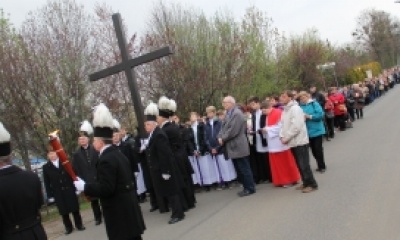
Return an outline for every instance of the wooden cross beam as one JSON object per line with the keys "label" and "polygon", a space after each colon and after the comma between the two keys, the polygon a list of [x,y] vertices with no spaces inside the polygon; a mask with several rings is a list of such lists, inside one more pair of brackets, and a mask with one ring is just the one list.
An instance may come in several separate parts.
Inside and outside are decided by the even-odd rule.
{"label": "wooden cross beam", "polygon": [[172,54],[171,48],[167,47],[163,48],[132,59],[129,54],[124,33],[122,29],[122,22],[120,14],[117,13],[112,15],[113,23],[115,30],[122,58],[122,62],[118,64],[92,74],[89,77],[90,81],[96,81],[101,79],[115,74],[124,71],[127,79],[132,101],[134,105],[134,108],[138,124],[139,134],[141,138],[145,137],[146,133],[144,127],[144,114],[143,105],[141,101],[140,93],[138,88],[134,67],[144,64],[163,57]]}

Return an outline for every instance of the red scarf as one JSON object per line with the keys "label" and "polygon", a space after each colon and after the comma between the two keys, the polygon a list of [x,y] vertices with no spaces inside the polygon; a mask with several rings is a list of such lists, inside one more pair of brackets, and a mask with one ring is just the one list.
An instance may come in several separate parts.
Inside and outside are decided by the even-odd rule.
{"label": "red scarf", "polygon": [[273,108],[269,114],[268,113],[267,120],[267,126],[271,126],[275,125],[279,122],[281,118],[282,110],[274,108]]}

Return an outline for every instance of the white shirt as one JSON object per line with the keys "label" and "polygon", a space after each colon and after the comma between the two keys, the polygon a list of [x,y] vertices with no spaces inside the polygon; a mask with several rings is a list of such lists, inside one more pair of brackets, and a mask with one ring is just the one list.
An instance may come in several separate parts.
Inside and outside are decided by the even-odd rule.
{"label": "white shirt", "polygon": [[99,154],[99,157],[104,151],[105,150],[111,146],[111,144],[108,144],[104,146],[103,147],[100,151]]}
{"label": "white shirt", "polygon": [[53,165],[57,168],[59,168],[60,163],[59,165],[59,159],[54,160],[56,161],[51,161]]}
{"label": "white shirt", "polygon": [[197,121],[191,125],[191,127],[194,133],[194,139],[195,143],[196,147],[195,145],[195,150],[198,151],[199,149],[198,142],[197,131],[198,123]]}
{"label": "white shirt", "polygon": [[256,143],[256,151],[260,153],[263,153],[268,152],[268,146],[266,146],[266,147],[262,145],[262,141],[261,136],[262,135],[258,134],[258,130],[260,129],[260,120],[262,113],[261,109],[258,109],[255,113],[255,117],[256,117],[255,121],[256,127],[255,125]]}
{"label": "white shirt", "polygon": [[213,128],[214,119],[209,119],[209,123],[211,127],[211,136],[213,139],[214,135]]}

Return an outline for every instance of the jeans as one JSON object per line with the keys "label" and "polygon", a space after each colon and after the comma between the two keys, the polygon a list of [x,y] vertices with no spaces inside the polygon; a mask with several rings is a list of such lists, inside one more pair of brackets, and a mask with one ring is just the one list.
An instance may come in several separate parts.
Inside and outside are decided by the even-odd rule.
{"label": "jeans", "polygon": [[319,169],[326,169],[326,167],[324,159],[323,143],[322,139],[322,135],[320,136],[309,138],[310,146],[312,154],[316,160],[318,168]]}
{"label": "jeans", "polygon": [[305,187],[309,187],[315,188],[319,187],[315,179],[311,170],[309,158],[309,148],[308,144],[304,145],[290,148],[295,159],[302,179],[303,185]]}
{"label": "jeans", "polygon": [[238,174],[241,175],[241,180],[242,178],[244,190],[246,190],[250,192],[255,192],[255,185],[252,172],[247,157],[241,157],[243,158],[232,159],[236,164],[238,168],[239,171]]}

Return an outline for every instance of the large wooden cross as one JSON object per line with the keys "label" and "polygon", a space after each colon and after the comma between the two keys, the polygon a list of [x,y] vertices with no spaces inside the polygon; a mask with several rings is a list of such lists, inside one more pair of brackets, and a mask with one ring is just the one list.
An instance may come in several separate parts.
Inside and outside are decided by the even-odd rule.
{"label": "large wooden cross", "polygon": [[171,48],[167,47],[151,52],[133,59],[130,56],[122,27],[122,22],[120,14],[118,13],[112,15],[112,18],[122,58],[122,62],[118,64],[103,70],[94,73],[89,76],[90,81],[96,81],[102,78],[104,78],[120,72],[124,71],[127,79],[132,101],[134,105],[134,108],[138,124],[139,133],[140,137],[144,137],[146,135],[144,127],[144,112],[139,90],[138,87],[135,74],[133,68],[140,65],[163,57],[172,54]]}

